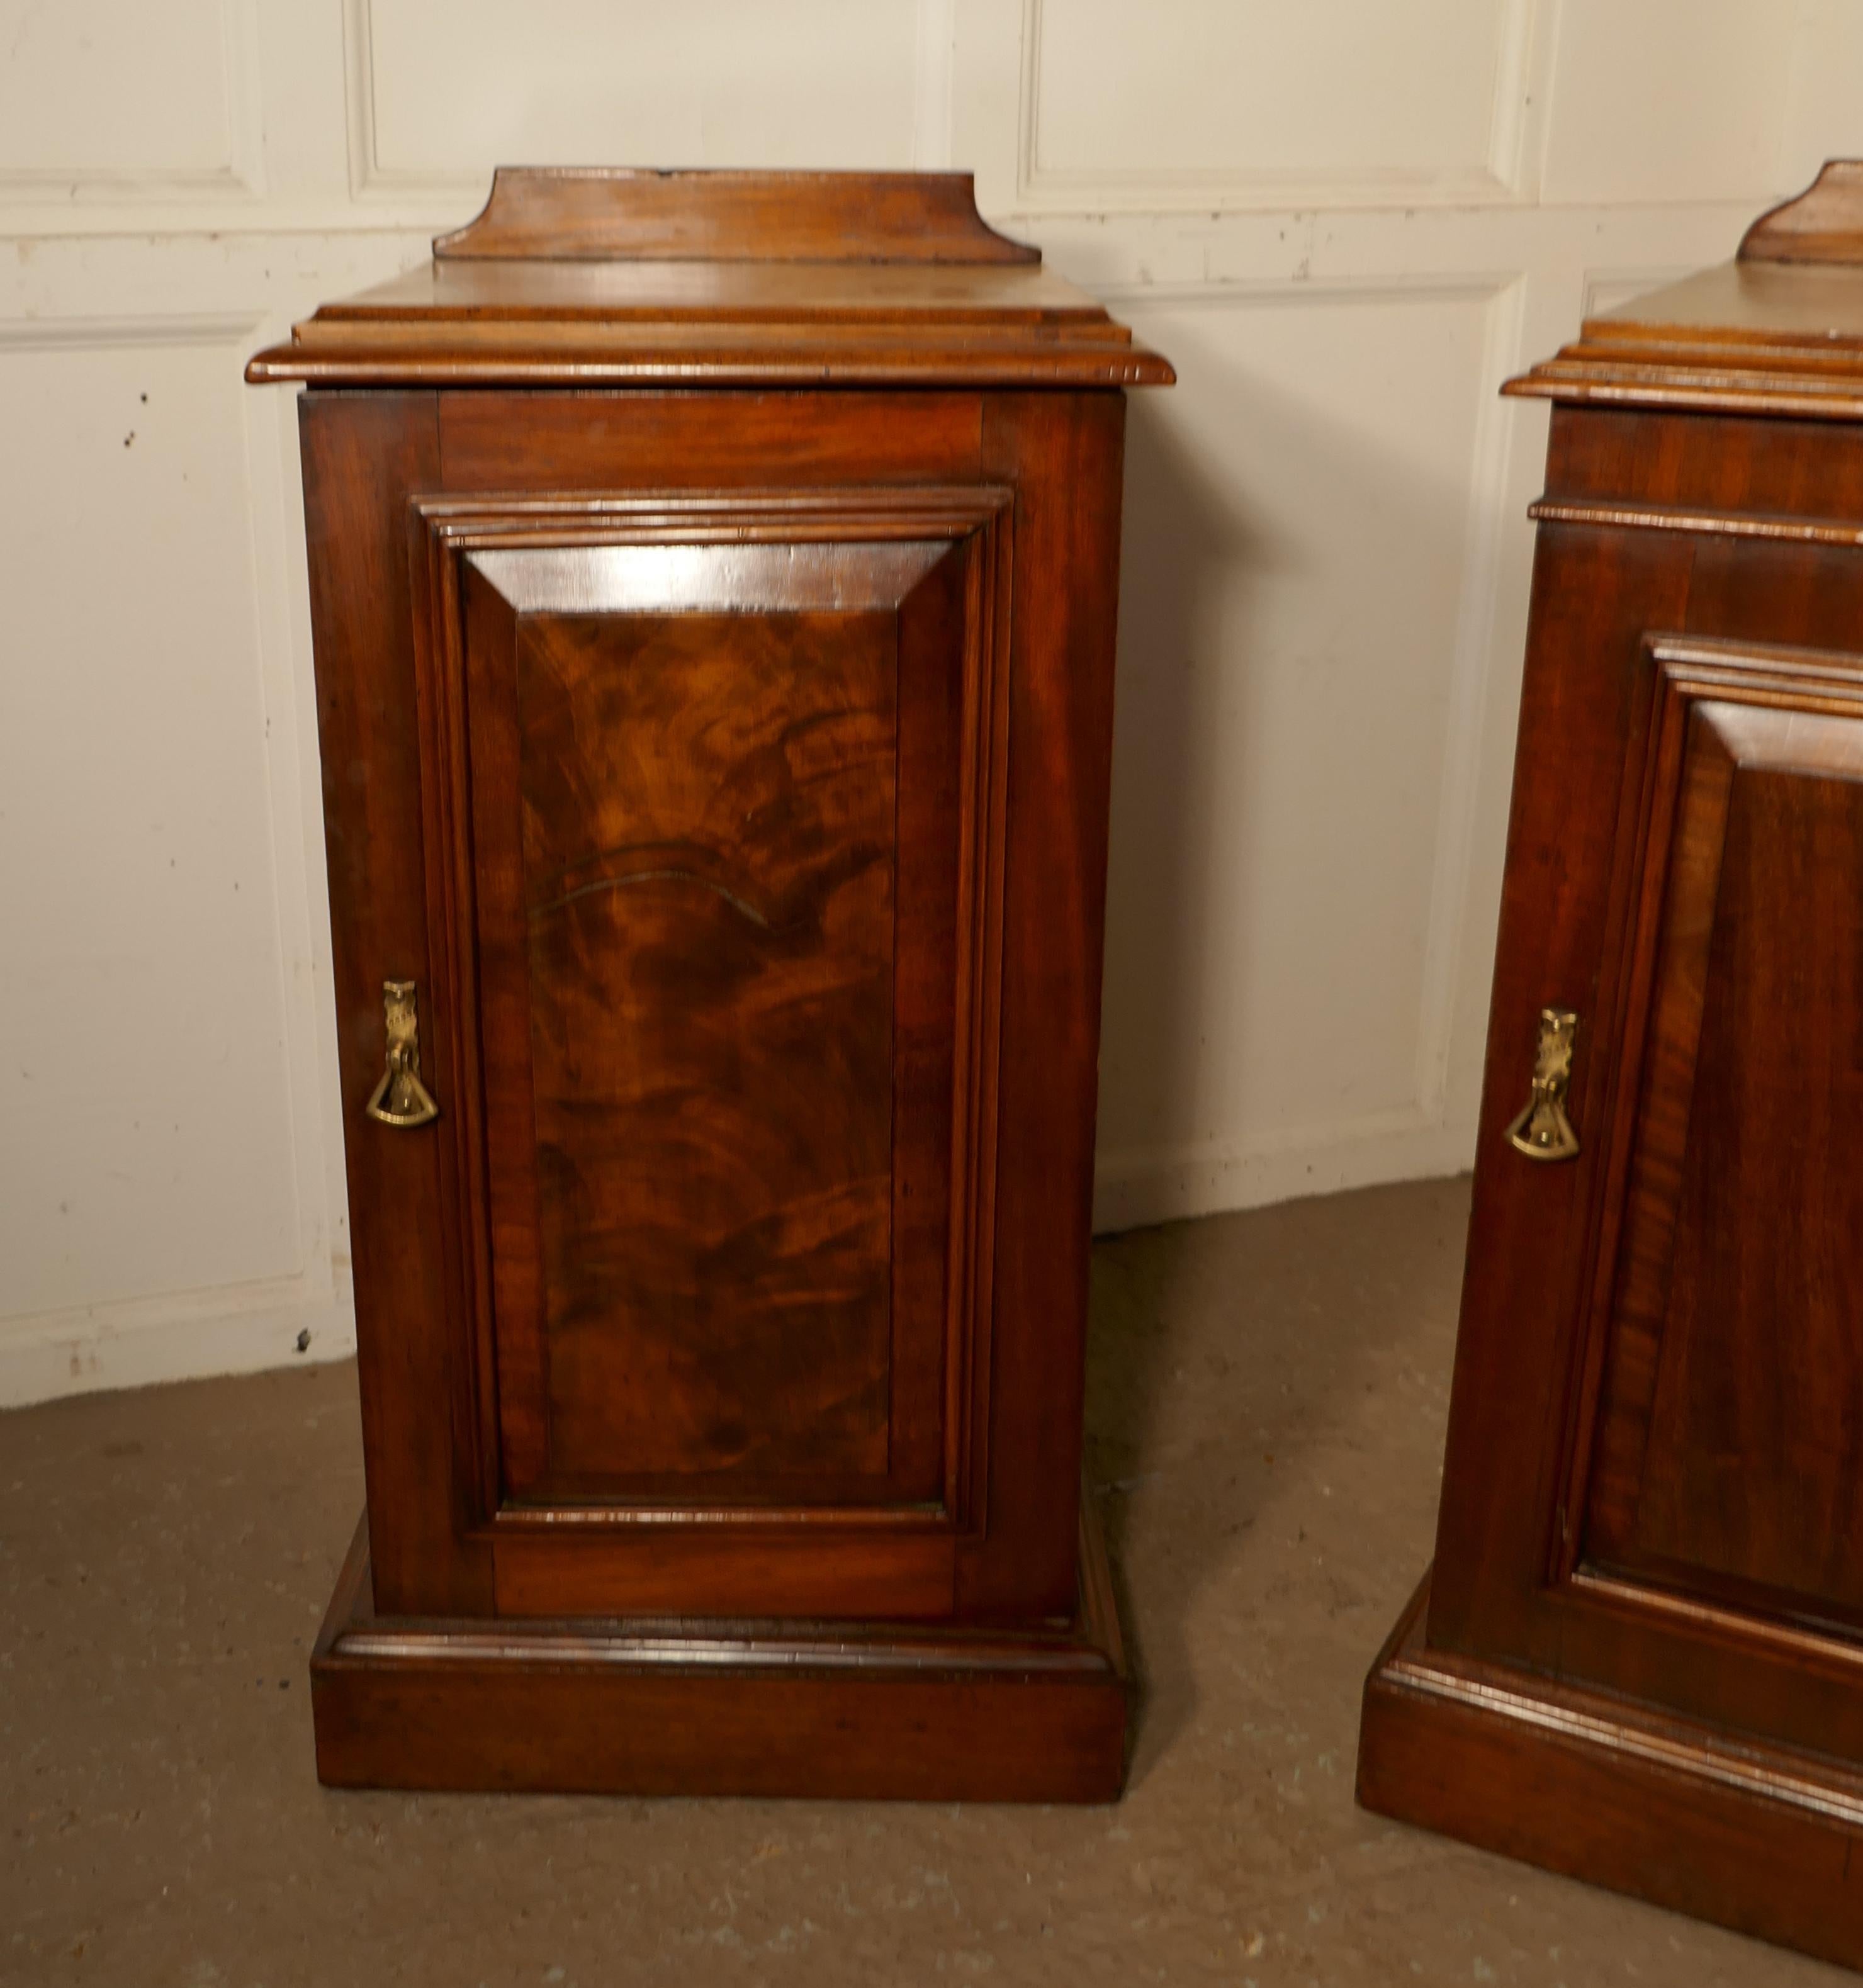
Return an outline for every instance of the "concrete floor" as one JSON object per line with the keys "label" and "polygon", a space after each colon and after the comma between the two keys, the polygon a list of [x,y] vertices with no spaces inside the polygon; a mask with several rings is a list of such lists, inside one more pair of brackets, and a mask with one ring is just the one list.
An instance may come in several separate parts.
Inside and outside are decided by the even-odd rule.
{"label": "concrete floor", "polygon": [[1087,1810],[330,1795],[313,1780],[304,1662],[363,1493],[353,1370],[328,1368],[76,1400],[0,1415],[0,1982],[227,1988],[324,1984],[888,1983],[1804,1983],[1848,1978],[1807,1961],[1364,1816],[1351,1799],[1361,1677],[1429,1554],[1467,1202],[1462,1182],[1385,1188],[1133,1234],[1098,1249],[1089,1414],[1091,1469],[1102,1494],[1145,1693],[1128,1793],[1118,1807]]}

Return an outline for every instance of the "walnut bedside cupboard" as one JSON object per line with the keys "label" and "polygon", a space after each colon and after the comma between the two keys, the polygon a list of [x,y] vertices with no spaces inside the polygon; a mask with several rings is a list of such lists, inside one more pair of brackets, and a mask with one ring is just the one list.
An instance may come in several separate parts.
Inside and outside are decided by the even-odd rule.
{"label": "walnut bedside cupboard", "polygon": [[483,213],[414,273],[321,311],[248,367],[252,381],[299,381],[368,1502],[311,1664],[319,1773],[335,1785],[1069,1800],[1110,1800],[1121,1783],[1126,1682],[1103,1546],[1079,1477],[1124,394],[1172,375],[1098,306],[978,218],[968,175],[504,171]]}
{"label": "walnut bedside cupboard", "polygon": [[1368,1807],[1839,1961],[1863,1966],[1863,163],[1841,163],[1749,231],[1736,260],[1587,322],[1579,341],[1510,387],[1552,401],[1469,1249],[1435,1563],[1367,1682],[1358,1783]]}

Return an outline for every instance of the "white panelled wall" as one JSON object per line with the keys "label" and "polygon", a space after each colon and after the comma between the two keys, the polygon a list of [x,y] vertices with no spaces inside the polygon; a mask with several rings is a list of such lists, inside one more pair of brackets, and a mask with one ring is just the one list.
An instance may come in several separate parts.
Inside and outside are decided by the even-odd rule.
{"label": "white panelled wall", "polygon": [[243,357],[324,299],[420,260],[431,234],[475,212],[498,161],[972,167],[984,212],[1105,297],[1178,363],[1182,384],[1131,408],[1100,1148],[1100,1220],[1114,1227],[1466,1165],[1471,1155],[1544,411],[1496,397],[1506,375],[1573,334],[1584,308],[1729,252],[1753,212],[1863,141],[1863,5],[1827,0],[1306,0],[1299,6],[1127,0],[0,0],[0,1401],[342,1354],[353,1342],[295,424],[288,394],[242,385]]}

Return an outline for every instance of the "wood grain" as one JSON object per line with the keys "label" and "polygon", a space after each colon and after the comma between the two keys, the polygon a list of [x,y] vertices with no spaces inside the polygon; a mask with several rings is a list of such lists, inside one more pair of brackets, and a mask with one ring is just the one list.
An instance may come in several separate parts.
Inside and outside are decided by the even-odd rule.
{"label": "wood grain", "polygon": [[969,392],[830,394],[800,402],[791,394],[737,391],[563,395],[475,391],[442,394],[438,400],[441,445],[449,489],[462,492],[595,492],[805,489],[812,485],[943,485],[982,482],[982,399]]}
{"label": "wood grain", "polygon": [[[1608,1107],[1610,1060],[1597,1052],[1621,993],[1607,940],[1621,924],[1631,876],[1618,835],[1630,763],[1641,771],[1653,680],[1642,640],[1645,628],[1680,626],[1685,618],[1693,548],[1680,536],[1542,526],[1538,540],[1476,1156],[1471,1227],[1439,1531],[1431,1630],[1436,1645],[1532,1662],[1553,1662],[1560,1629],[1543,1605],[1544,1569],[1560,1527],[1559,1503],[1581,1384],[1571,1378],[1587,1357],[1580,1330],[1604,1155],[1594,1130]],[[1506,1144],[1505,1128],[1528,1097],[1538,1013],[1548,1005],[1581,1015],[1569,1107],[1584,1145],[1577,1161],[1554,1168],[1520,1162]],[[1523,1425],[1520,1402],[1545,1404],[1544,1415]]]}
{"label": "wood grain", "polygon": [[976,216],[969,174],[813,174],[502,170],[485,215],[437,245],[432,262],[353,298],[326,306],[248,363],[249,380],[313,380],[328,385],[712,386],[779,383],[807,387],[896,383],[1094,387],[1169,383],[1172,369],[1084,292],[1041,267],[1039,252],[998,236]]}
{"label": "wood grain", "polygon": [[793,339],[798,318],[826,333],[855,330],[942,338],[959,331],[1043,327],[1053,336],[1072,332],[1105,337],[1107,320],[1104,307],[1055,272],[979,264],[930,274],[907,262],[848,264],[745,261],[628,261],[434,262],[404,272],[320,311],[320,336],[361,340],[398,326],[404,336],[418,327],[453,337],[475,326],[482,331],[525,324],[554,333],[624,326],[643,333],[658,326],[674,336],[703,325],[788,330]]}
{"label": "wood grain", "polygon": [[[1863,464],[1827,424],[1729,415],[1713,421],[1682,418],[1639,410],[1587,407],[1582,418],[1556,408],[1549,434],[1544,486],[1548,501],[1618,503],[1748,522],[1853,521],[1863,516]],[[1711,522],[1696,529],[1698,553],[1713,551],[1716,534]]]}
{"label": "wood grain", "polygon": [[477,1510],[477,1408],[471,1345],[455,1328],[464,1305],[461,1263],[437,1247],[408,1247],[408,1236],[437,1238],[448,1229],[455,1186],[437,1138],[384,1138],[363,1110],[384,1066],[383,980],[413,978],[421,985],[423,1065],[443,1101],[455,1096],[452,1018],[429,957],[421,756],[403,509],[407,491],[438,476],[435,407],[425,396],[331,400],[311,394],[299,409],[324,800],[366,1466],[379,1498],[372,1525],[375,1576],[385,1605],[407,1612],[467,1612],[492,1604],[489,1556],[462,1537]]}
{"label": "wood grain", "polygon": [[969,1554],[960,1567],[961,1591],[972,1611],[1065,1608],[1074,1586],[1076,1515],[1062,1489],[1078,1481],[1080,1452],[1111,746],[1113,632],[1117,623],[1117,535],[1125,409],[1122,397],[1003,395],[986,409],[986,465],[1016,490],[1013,612],[1017,631],[1002,747],[1008,766],[1003,854],[1000,1045],[983,1077],[996,1123],[994,1191],[976,1260],[993,1265],[989,1365],[973,1378],[991,1390],[987,1468],[988,1550]]}
{"label": "wood grain", "polygon": [[[663,1539],[693,1528],[680,1552],[716,1550],[723,1518],[773,1540],[783,1526],[829,1525],[820,1564],[842,1560],[852,1594],[873,1581],[871,1546],[833,1540],[832,1520],[890,1503],[908,1533],[941,1511],[946,1528],[979,1529],[965,1472],[986,1450],[988,1303],[979,1286],[976,1203],[988,1190],[992,1107],[979,1073],[994,1069],[992,975],[999,971],[1003,697],[1009,546],[1006,490],[986,488],[691,496],[423,499],[414,508],[418,564],[438,591],[431,618],[449,634],[422,656],[431,719],[428,788],[456,854],[438,874],[459,882],[434,900],[449,957],[479,962],[460,1000],[478,1013],[488,1165],[481,1191],[489,1232],[463,1254],[489,1259],[500,1345],[483,1367],[483,1388],[497,1402],[502,1484],[593,1540],[590,1524],[610,1517],[626,1530],[645,1499]],[[884,602],[896,611],[897,752],[890,1384],[884,1472],[840,1468],[830,1452],[771,1472],[750,1459],[694,1473],[644,1471],[617,1453],[577,1469],[553,1459],[542,1242],[518,688],[520,631],[560,624],[566,605],[590,626],[664,623],[671,575],[698,601],[732,600],[735,628],[798,598],[838,599],[844,617]],[[617,1592],[607,1562],[649,1549],[638,1533],[632,1547],[587,1547],[590,1594]],[[461,1171],[473,1173],[476,1096],[470,1083],[451,1121],[463,1138]],[[493,1486],[494,1532],[530,1508],[499,1504]],[[776,1607],[768,1594],[740,1594],[734,1607]],[[573,1553],[537,1557],[558,1570],[575,1564]],[[903,1544],[897,1579],[918,1579]],[[557,1606],[576,1607],[573,1591],[557,1588]]]}
{"label": "wood grain", "polygon": [[620,259],[923,263],[1039,262],[1040,251],[997,234],[978,215],[969,172],[908,173],[499,167],[485,208],[472,222],[434,241],[434,260]]}
{"label": "wood grain", "polygon": [[1100,1529],[1084,1500],[1080,1588],[1063,1621],[1001,1631],[884,1624],[635,1621],[491,1625],[384,1618],[370,1607],[365,1530],[360,1526],[311,1659],[319,1778],[330,1786],[939,1800],[1112,1801],[1123,1783],[1128,1676]]}
{"label": "wood grain", "polygon": [[816,1519],[738,1522],[714,1511],[701,1523],[644,1522],[627,1526],[501,1528],[492,1544],[498,1613],[502,1618],[678,1617],[694,1622],[713,1618],[952,1621],[957,1540],[948,1524],[899,1523],[857,1526],[823,1524]]}
{"label": "wood grain", "polygon": [[306,326],[294,343],[266,349],[247,363],[250,384],[302,382],[329,387],[627,389],[699,385],[714,387],[992,387],[1101,388],[1172,384],[1175,374],[1156,354],[1094,326],[1060,333],[1016,323],[1014,313],[1007,325],[960,321],[936,337],[909,326],[887,325],[624,323],[617,326],[468,320],[431,330],[421,323]]}
{"label": "wood grain", "polygon": [[896,715],[891,616],[764,614],[527,617],[517,647],[520,776],[552,1458],[567,1473],[839,1468],[882,1475],[886,1469]]}
{"label": "wood grain", "polygon": [[1506,385],[1506,392],[1588,405],[1699,410],[1718,414],[1770,414],[1844,421],[1863,414],[1863,380],[1857,360],[1863,344],[1863,161],[1831,161],[1807,191],[1763,215],[1748,229],[1736,259],[1586,320],[1580,339]]}
{"label": "wood grain", "polygon": [[1532,1675],[1436,1653],[1425,1635],[1430,1591],[1425,1583],[1366,1679],[1356,1795],[1368,1809],[1855,1968],[1863,1959],[1863,1779],[1832,1763],[1760,1745],[1730,1743],[1716,1729]]}
{"label": "wood grain", "polygon": [[[1773,1611],[1854,1621],[1863,1601],[1855,1398],[1863,1378],[1852,1344],[1850,1251],[1863,1215],[1863,1190],[1845,1155],[1862,1087],[1863,1007],[1858,980],[1863,874],[1863,663],[1848,671],[1833,658],[1787,674],[1777,659],[1718,647],[1707,679],[1673,695],[1681,745],[1675,855],[1648,888],[1664,898],[1634,1160],[1592,1503],[1591,1550],[1599,1557],[1753,1605],[1769,1590]],[[1664,664],[1665,681],[1687,685],[1687,664]]]}
{"label": "wood grain", "polygon": [[1749,227],[1737,250],[1740,262],[1863,265],[1863,161],[1827,161],[1809,189],[1764,213]]}

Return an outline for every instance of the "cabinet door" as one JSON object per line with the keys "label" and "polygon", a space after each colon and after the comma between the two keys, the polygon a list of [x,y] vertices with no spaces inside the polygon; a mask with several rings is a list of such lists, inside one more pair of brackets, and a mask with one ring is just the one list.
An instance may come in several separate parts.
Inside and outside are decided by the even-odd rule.
{"label": "cabinet door", "polygon": [[[1552,532],[1543,540],[1466,1290],[1431,1622],[1432,1640],[1834,1752],[1863,1753],[1853,1685],[1863,1645],[1863,1176],[1851,1150],[1863,1084],[1863,656],[1824,643],[1856,617],[1863,576],[1853,556],[1793,546],[1698,546],[1665,527],[1614,535]],[[1509,1133],[1530,1097],[1541,1009],[1578,1016],[1566,1104],[1577,1151],[1522,1151]]]}
{"label": "cabinet door", "polygon": [[1003,703],[997,680],[1009,553],[1007,492],[978,489],[674,498],[446,499],[414,506],[431,918],[451,1039],[455,1239],[475,1342],[484,1499],[500,1612],[950,1612],[955,1541],[969,1522],[973,1384],[986,1321],[977,1285],[992,1128],[983,1121],[999,945]]}

